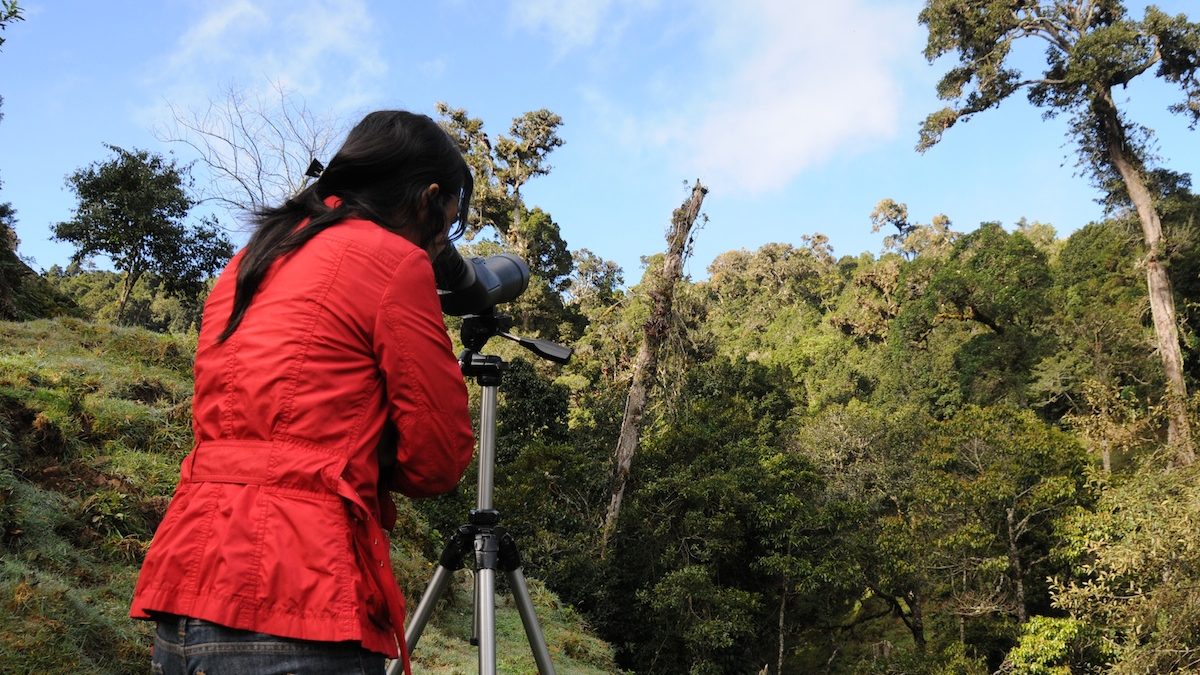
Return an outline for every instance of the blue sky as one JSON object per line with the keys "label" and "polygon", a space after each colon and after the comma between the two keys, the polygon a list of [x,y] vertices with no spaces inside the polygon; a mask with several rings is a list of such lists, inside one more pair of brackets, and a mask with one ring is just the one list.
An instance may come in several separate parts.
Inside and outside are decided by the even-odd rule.
{"label": "blue sky", "polygon": [[[184,162],[194,158],[186,148],[157,140],[154,130],[170,122],[167,104],[197,108],[232,84],[251,92],[278,81],[318,112],[351,124],[372,109],[399,107],[432,114],[438,100],[482,118],[493,139],[524,111],[547,107],[562,116],[565,145],[551,155],[552,173],[532,180],[523,191],[528,203],[552,214],[571,249],[586,248],[623,266],[628,284],[641,278],[640,257],[662,250],[671,211],[688,196],[684,182],[698,178],[711,189],[704,206],[710,221],[697,233],[687,272],[698,279],[718,253],[777,241],[799,244],[805,234],[826,234],[838,255],[880,251],[881,234],[872,234],[868,215],[881,198],[907,203],[911,218],[922,223],[943,212],[961,232],[993,219],[1011,228],[1020,217],[1053,224],[1061,236],[1102,216],[1095,190],[1078,174],[1064,119],[1047,121],[1020,96],[951,130],[941,144],[921,156],[913,150],[922,117],[940,107],[933,86],[946,65],[925,63],[919,0],[517,0],[510,2],[376,0],[22,0],[26,21],[9,25],[1,53],[0,198],[17,209],[19,252],[40,269],[68,261],[72,247],[49,240],[51,224],[70,218],[75,201],[64,180],[72,171],[109,156],[103,143],[175,153]],[[1163,166],[1195,174],[1200,170],[1200,136],[1165,109],[1182,95],[1145,76],[1122,93],[1132,118],[1156,130]],[[1164,0],[1159,7],[1200,19],[1195,0]],[[237,242],[245,242],[241,226],[226,219]],[[1141,16],[1143,4],[1130,2],[1131,13]]]}

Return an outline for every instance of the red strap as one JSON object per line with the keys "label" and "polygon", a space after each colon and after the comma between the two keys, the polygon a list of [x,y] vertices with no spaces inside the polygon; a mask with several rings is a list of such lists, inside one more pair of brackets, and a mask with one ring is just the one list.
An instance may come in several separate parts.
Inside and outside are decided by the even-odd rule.
{"label": "red strap", "polygon": [[406,614],[405,602],[395,578],[389,561],[387,536],[358,494],[343,480],[339,480],[337,493],[351,504],[352,515],[356,522],[355,544],[364,563],[378,587],[384,595],[388,607],[393,633],[397,641],[405,675],[412,675],[408,650],[403,630]]}

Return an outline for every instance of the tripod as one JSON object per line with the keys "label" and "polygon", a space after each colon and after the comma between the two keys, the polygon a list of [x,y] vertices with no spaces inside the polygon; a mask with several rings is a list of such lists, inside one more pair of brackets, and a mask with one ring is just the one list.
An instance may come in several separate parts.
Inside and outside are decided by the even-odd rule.
{"label": "tripod", "polygon": [[[466,348],[458,358],[464,377],[475,377],[482,388],[477,500],[475,509],[469,511],[467,523],[459,527],[442,551],[437,568],[406,629],[405,640],[410,654],[414,651],[439,598],[449,583],[454,572],[462,567],[465,556],[473,550],[475,559],[474,632],[472,643],[478,646],[478,672],[482,675],[494,675],[496,671],[495,616],[495,574],[498,569],[506,574],[539,674],[554,675],[554,669],[545,640],[535,614],[515,539],[499,525],[500,514],[493,506],[497,393],[508,364],[499,357],[479,353],[488,339],[497,335],[510,339],[543,358],[562,364],[569,360],[572,349],[551,342],[518,337],[505,332],[511,327],[511,317],[488,312],[465,317],[460,335]],[[400,671],[400,660],[390,663],[387,675],[397,675]]]}

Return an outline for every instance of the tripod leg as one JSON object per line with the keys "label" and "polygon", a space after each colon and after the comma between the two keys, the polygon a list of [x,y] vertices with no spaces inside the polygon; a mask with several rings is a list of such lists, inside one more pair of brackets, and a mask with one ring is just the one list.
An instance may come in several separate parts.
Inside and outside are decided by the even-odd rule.
{"label": "tripod leg", "polygon": [[480,675],[494,675],[496,671],[495,599],[495,569],[481,569],[477,571],[476,602],[476,609],[479,623],[478,628],[479,648],[478,659]]}
{"label": "tripod leg", "polygon": [[410,654],[414,651],[426,625],[431,617],[439,599],[452,577],[453,571],[440,565],[436,569],[435,573],[424,593],[418,606],[412,615],[405,633],[405,640]]}
{"label": "tripod leg", "polygon": [[[454,571],[461,568],[462,558],[473,546],[475,528],[469,525],[463,525],[450,538],[442,552],[434,575],[426,589],[416,610],[409,618],[405,634],[405,643],[409,653],[413,653],[424,630],[436,607],[437,602],[450,582]],[[401,672],[402,664],[399,659],[391,661],[385,675],[397,675]]]}
{"label": "tripod leg", "polygon": [[555,675],[556,672],[550,658],[549,651],[535,613],[533,605],[522,569],[518,567],[506,573],[538,670],[541,675]]}
{"label": "tripod leg", "polygon": [[[439,565],[436,569],[435,573],[424,593],[416,611],[411,615],[405,634],[405,640],[408,652],[412,654],[436,606],[437,602],[453,575],[453,571]],[[402,671],[402,663],[400,659],[394,659],[389,664],[386,671],[386,675],[399,675]]]}

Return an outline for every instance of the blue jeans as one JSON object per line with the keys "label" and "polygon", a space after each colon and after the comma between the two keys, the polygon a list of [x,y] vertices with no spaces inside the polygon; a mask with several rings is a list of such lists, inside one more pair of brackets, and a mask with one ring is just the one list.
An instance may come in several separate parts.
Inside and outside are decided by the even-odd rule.
{"label": "blue jeans", "polygon": [[261,633],[233,629],[200,620],[182,617],[159,617],[157,627],[152,662],[152,673],[166,675],[381,675],[386,671],[384,655],[364,650],[358,642],[321,642],[278,637]]}

